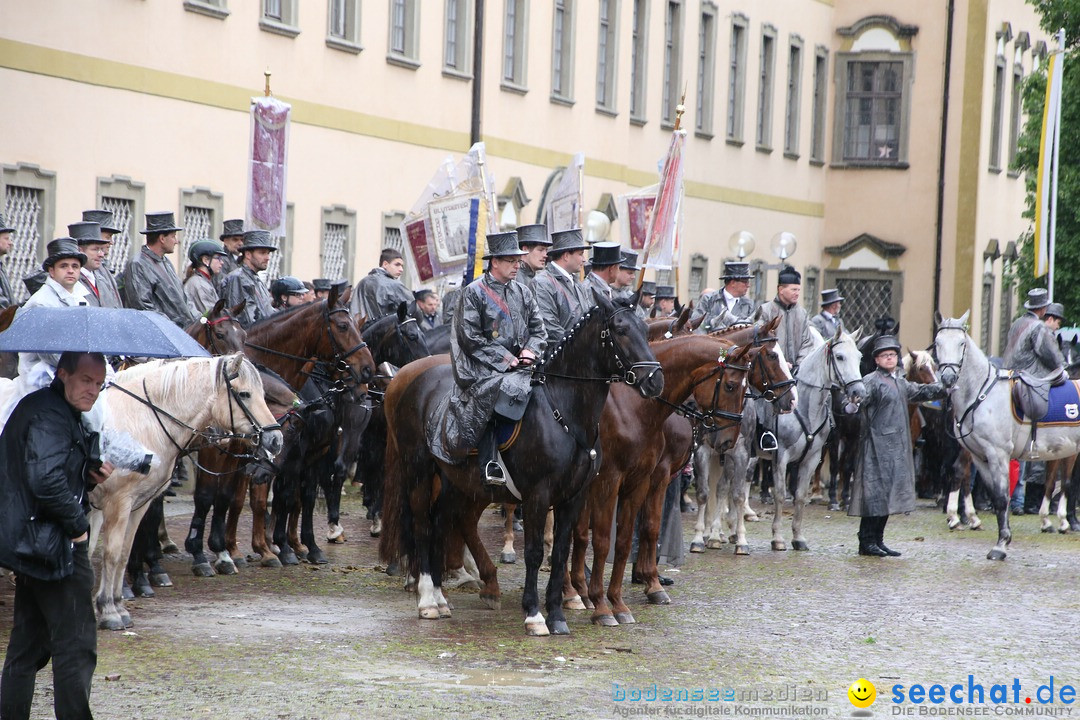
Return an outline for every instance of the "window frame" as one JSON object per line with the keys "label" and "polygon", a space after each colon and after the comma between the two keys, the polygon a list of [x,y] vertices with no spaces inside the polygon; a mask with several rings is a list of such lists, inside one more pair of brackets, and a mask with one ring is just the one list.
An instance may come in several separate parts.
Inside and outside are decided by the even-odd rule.
{"label": "window frame", "polygon": [[758,98],[755,131],[755,147],[759,152],[771,153],[773,149],[772,141],[774,96],[775,92],[775,70],[777,39],[778,35],[776,27],[767,23],[762,26],[759,51]]}
{"label": "window frame", "polygon": [[[837,52],[834,70],[834,80],[837,90],[834,100],[833,143],[831,168],[873,168],[905,170],[909,168],[909,143],[914,57],[913,51],[891,51],[874,50],[858,52]],[[870,63],[891,62],[900,63],[902,68],[900,84],[900,126],[897,139],[898,150],[896,160],[887,162],[877,159],[844,159],[846,105],[848,97],[847,87],[849,70],[854,63]]]}
{"label": "window frame", "polygon": [[664,129],[674,128],[676,109],[679,104],[682,81],[682,62],[684,15],[685,5],[683,0],[665,0],[665,23],[663,83],[660,126]]}
{"label": "window frame", "polygon": [[600,4],[607,2],[608,11],[606,21],[602,12],[602,5],[598,5],[598,24],[596,102],[596,111],[612,116],[616,116],[618,43],[619,0],[599,0]]}
{"label": "window frame", "polygon": [[702,2],[699,20],[698,46],[698,70],[695,97],[696,112],[695,117],[695,136],[711,140],[714,136],[715,91],[716,79],[716,43],[718,7],[710,0],[706,0]]}
{"label": "window frame", "polygon": [[192,12],[214,18],[223,20],[227,18],[231,13],[228,7],[228,0],[184,0],[183,6],[186,11]]}
{"label": "window frame", "polygon": [[[327,0],[327,32],[325,40],[325,44],[329,47],[354,54],[358,54],[364,49],[360,42],[360,36],[361,0]],[[340,35],[335,34],[334,21],[334,2],[340,2],[344,10],[343,31]]]}
{"label": "window frame", "polygon": [[[200,208],[208,210],[210,215],[210,232],[209,239],[216,239],[220,236],[223,227],[224,201],[223,193],[214,191],[208,187],[196,186],[189,188],[181,188],[179,192],[178,214],[179,224],[186,229],[188,208]],[[181,267],[186,266],[188,250],[192,243],[205,238],[191,237],[192,233],[186,231],[182,233],[180,251],[176,255]]]}
{"label": "window frame", "polygon": [[[473,76],[473,26],[472,4],[465,0],[446,0],[444,7],[443,32],[442,72],[444,76],[465,80],[472,80]],[[454,39],[455,45],[454,56],[457,66],[452,66],[448,64],[450,49],[450,9],[452,5],[455,10],[455,18]]]}
{"label": "window frame", "polygon": [[[7,211],[7,192],[9,186],[21,187],[40,193],[40,204],[37,233],[33,255],[37,258],[45,257],[47,243],[54,238],[57,194],[57,177],[55,171],[44,170],[37,165],[20,162],[16,165],[0,164],[0,204],[10,222],[12,217]],[[26,297],[24,284],[20,282],[21,278],[12,278],[14,294],[19,298]],[[32,266],[35,270],[40,266]]]}
{"label": "window frame", "polygon": [[321,207],[319,258],[320,277],[327,277],[332,281],[341,279],[328,274],[325,264],[325,247],[327,226],[332,224],[346,227],[346,245],[344,254],[344,273],[343,277],[349,280],[349,284],[353,285],[353,274],[355,263],[357,228],[357,212],[341,204]]}
{"label": "window frame", "polygon": [[745,119],[746,63],[748,49],[749,17],[741,13],[734,13],[732,17],[728,47],[729,51],[728,64],[728,87],[725,122],[725,137],[729,144],[740,146],[744,143]]}
{"label": "window frame", "polygon": [[[419,60],[419,33],[420,29],[418,8],[416,0],[388,0],[388,28],[386,62],[390,64],[412,70],[419,68],[421,64]],[[399,2],[404,11],[402,30],[402,46],[400,50],[396,49],[394,37],[395,31],[395,6]]]}
{"label": "window frame", "polygon": [[828,66],[829,56],[829,51],[825,46],[819,45],[815,48],[814,93],[812,104],[812,120],[811,135],[810,164],[820,166],[824,165],[826,156],[825,145],[827,133],[828,84],[829,72]]}
{"label": "window frame", "polygon": [[1020,175],[1015,168],[1020,133],[1023,123],[1023,106],[1022,87],[1025,79],[1023,65],[1019,60],[1013,64],[1012,71],[1011,105],[1009,139],[1009,147],[1007,171],[1009,177],[1016,178]]}
{"label": "window frame", "polygon": [[[95,208],[104,208],[104,201],[106,197],[132,202],[132,213],[128,221],[127,233],[130,244],[124,264],[137,254],[142,243],[138,231],[139,227],[138,223],[145,217],[145,202],[146,190],[145,183],[134,180],[127,176],[115,174],[109,177],[96,177]],[[110,251],[109,258],[113,257],[113,251]]]}
{"label": "window frame", "polygon": [[1006,58],[999,53],[995,56],[992,97],[988,171],[997,175],[1002,172],[1001,157],[1003,122],[1004,118],[1006,71]]}
{"label": "window frame", "polygon": [[261,30],[291,38],[297,37],[301,31],[299,26],[298,13],[299,9],[298,0],[277,0],[280,4],[280,19],[268,14],[267,3],[271,0],[261,0],[259,26]]}
{"label": "window frame", "polygon": [[[528,30],[529,8],[529,0],[505,0],[504,5],[502,28],[502,53],[500,57],[500,88],[507,91],[522,94],[528,93],[527,78]],[[512,45],[508,48],[507,39],[510,28],[508,23],[511,8],[514,8]],[[507,63],[508,59],[512,66],[508,77]]]}
{"label": "window frame", "polygon": [[649,12],[650,6],[649,0],[633,0],[631,23],[631,78],[630,119],[632,124],[642,126],[647,123],[646,106],[648,79],[647,75],[648,63]]}
{"label": "window frame", "polygon": [[792,34],[789,38],[788,73],[785,103],[784,154],[785,158],[797,160],[800,156],[800,132],[802,93],[803,55],[804,46],[803,39],[798,34]]}
{"label": "window frame", "polygon": [[[557,104],[574,105],[574,80],[575,40],[576,24],[575,19],[576,5],[574,0],[552,0],[552,47],[551,84],[550,101]],[[558,30],[560,14],[562,19],[561,30]]]}

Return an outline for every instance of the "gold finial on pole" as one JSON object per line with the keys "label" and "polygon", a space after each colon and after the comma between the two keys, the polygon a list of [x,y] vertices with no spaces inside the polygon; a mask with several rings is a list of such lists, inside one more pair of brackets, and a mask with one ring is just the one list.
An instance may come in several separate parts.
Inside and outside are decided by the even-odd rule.
{"label": "gold finial on pole", "polygon": [[270,83],[271,73],[268,67],[264,72],[265,82],[264,90],[264,94],[267,98],[271,96],[271,88]]}
{"label": "gold finial on pole", "polygon": [[676,107],[676,117],[674,126],[674,130],[679,131],[681,124],[681,119],[685,111],[685,86],[679,103]]}

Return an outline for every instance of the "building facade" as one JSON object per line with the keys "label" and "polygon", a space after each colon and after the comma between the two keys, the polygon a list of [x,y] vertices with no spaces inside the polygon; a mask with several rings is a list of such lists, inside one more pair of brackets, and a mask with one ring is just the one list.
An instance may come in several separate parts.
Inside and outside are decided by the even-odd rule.
{"label": "building facade", "polygon": [[274,94],[294,106],[289,144],[288,229],[272,272],[360,279],[387,244],[400,246],[399,223],[448,154],[459,158],[471,144],[476,16],[482,12],[480,126],[506,225],[536,222],[548,177],[579,151],[585,154],[584,204],[613,216],[617,195],[654,183],[680,100],[685,94],[686,196],[678,285],[684,300],[716,285],[733,232],[752,232],[756,296],[772,298],[779,259],[769,247],[777,233],[793,233],[799,249],[787,260],[804,272],[804,300],[814,311],[819,290],[836,286],[849,299],[844,311],[852,328],[888,312],[902,321],[904,341],[920,347],[929,341],[934,307],[954,316],[971,307],[973,336],[995,354],[1015,309],[1014,291],[1003,284],[1022,231],[1023,180],[1009,169],[1021,123],[1019,87],[1047,55],[1047,39],[1024,0],[913,0],[900,4],[886,0],[426,0],[381,0],[101,0],[91,3],[8,3],[0,33],[0,83],[8,107],[0,124],[3,203],[17,227],[15,251],[5,262],[14,278],[39,262],[46,242],[94,205],[117,211],[127,228],[110,261],[117,268],[136,250],[144,211],[172,209],[185,229],[184,242],[219,234],[223,219],[245,214],[250,97],[260,94],[268,70]]}

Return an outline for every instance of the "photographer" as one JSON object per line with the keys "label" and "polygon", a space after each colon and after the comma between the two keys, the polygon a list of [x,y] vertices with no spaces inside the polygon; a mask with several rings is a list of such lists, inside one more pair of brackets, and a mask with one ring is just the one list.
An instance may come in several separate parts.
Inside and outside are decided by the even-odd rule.
{"label": "photographer", "polygon": [[62,353],[53,383],[24,397],[15,408],[0,438],[0,496],[6,499],[0,507],[0,565],[16,572],[14,620],[0,684],[0,719],[15,720],[29,719],[37,671],[53,660],[54,707],[57,718],[91,718],[89,696],[96,659],[96,623],[92,600],[93,573],[88,554],[87,492],[113,472],[111,463],[102,463],[96,453],[96,437],[85,431],[81,416],[95,404],[105,378],[105,360],[99,353]]}

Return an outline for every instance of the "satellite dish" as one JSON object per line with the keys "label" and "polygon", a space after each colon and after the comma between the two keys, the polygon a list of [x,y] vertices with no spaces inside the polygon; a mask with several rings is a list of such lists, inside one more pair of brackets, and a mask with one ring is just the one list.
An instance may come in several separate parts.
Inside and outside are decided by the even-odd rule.
{"label": "satellite dish", "polygon": [[770,244],[772,253],[782,261],[794,254],[797,248],[797,240],[794,234],[785,231],[776,234],[772,239]]}
{"label": "satellite dish", "polygon": [[755,238],[751,232],[743,230],[738,231],[731,235],[728,242],[730,251],[736,256],[741,259],[746,257],[752,253],[755,247]]}
{"label": "satellite dish", "polygon": [[610,231],[611,221],[605,213],[597,210],[593,210],[588,213],[586,220],[585,238],[588,243],[602,242],[606,239]]}

